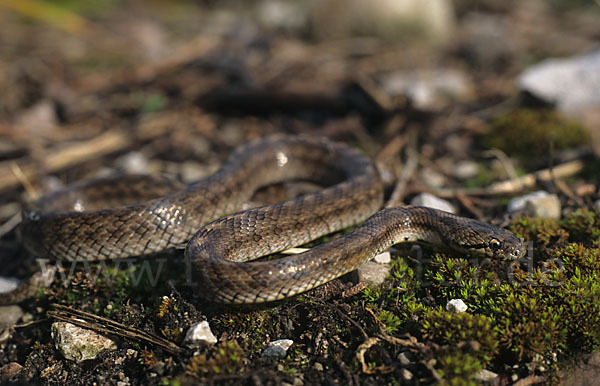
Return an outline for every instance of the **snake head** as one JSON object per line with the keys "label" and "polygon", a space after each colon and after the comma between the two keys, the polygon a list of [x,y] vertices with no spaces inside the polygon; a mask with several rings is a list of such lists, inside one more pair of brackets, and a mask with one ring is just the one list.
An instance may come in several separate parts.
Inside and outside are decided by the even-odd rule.
{"label": "snake head", "polygon": [[476,220],[470,220],[469,234],[462,238],[457,239],[465,241],[454,246],[458,249],[474,255],[478,255],[501,260],[517,260],[525,255],[526,249],[522,241],[511,232]]}

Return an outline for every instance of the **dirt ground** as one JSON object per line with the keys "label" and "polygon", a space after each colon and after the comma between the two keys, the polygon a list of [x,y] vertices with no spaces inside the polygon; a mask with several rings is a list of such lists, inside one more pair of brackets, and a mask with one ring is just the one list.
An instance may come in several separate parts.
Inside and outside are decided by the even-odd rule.
{"label": "dirt ground", "polygon": [[[550,384],[583,384],[600,376],[597,353],[600,343],[600,222],[598,182],[599,122],[565,115],[554,106],[518,90],[517,77],[527,68],[547,58],[575,56],[598,48],[600,7],[593,1],[453,1],[449,13],[428,14],[395,20],[389,29],[390,5],[382,0],[382,12],[353,2],[253,1],[150,2],[113,0],[101,2],[0,0],[0,275],[25,279],[40,266],[20,242],[16,230],[24,209],[41,196],[80,181],[118,174],[151,174],[189,183],[213,174],[232,150],[250,141],[277,133],[322,136],[360,149],[375,161],[384,182],[387,204],[401,205],[426,192],[448,201],[462,215],[508,228],[534,247],[531,263],[511,268],[496,262],[486,265],[448,251],[424,247],[425,260],[414,260],[411,246],[395,248],[384,283],[370,288],[352,273],[296,298],[258,307],[228,307],[208,302],[185,283],[181,249],[148,259],[134,259],[126,265],[91,264],[111,276],[91,281],[83,264],[74,266],[68,284],[57,275],[52,285],[4,314],[19,314],[0,333],[0,380],[14,384],[291,384]],[[50,330],[54,321],[84,319],[87,327],[114,339],[116,347],[80,364],[65,358]],[[510,199],[540,189],[556,196],[560,206],[558,219],[540,219],[525,211],[506,214]],[[263,188],[252,200],[252,206],[281,201],[308,189],[304,183],[289,183]],[[206,319],[219,343],[189,344],[183,341],[188,327]],[[264,356],[265,346],[278,339],[294,340],[283,358]],[[470,308],[459,315],[445,310],[447,302],[460,297]],[[145,268],[162,270],[158,283],[135,279]]]}

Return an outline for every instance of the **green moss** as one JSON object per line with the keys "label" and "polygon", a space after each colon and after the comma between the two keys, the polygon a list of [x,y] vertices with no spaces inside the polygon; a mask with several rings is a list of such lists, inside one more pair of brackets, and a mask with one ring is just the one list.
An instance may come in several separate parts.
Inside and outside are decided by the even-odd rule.
{"label": "green moss", "polygon": [[208,354],[199,354],[193,357],[191,363],[187,366],[186,373],[196,378],[203,379],[209,376],[233,374],[238,374],[243,367],[246,360],[244,352],[237,343],[236,341],[224,341],[212,348]]}
{"label": "green moss", "polygon": [[422,317],[421,330],[423,337],[437,342],[441,344],[455,346],[471,342],[478,342],[472,345],[472,355],[476,358],[483,364],[487,364],[498,351],[499,343],[494,330],[490,319],[485,316],[466,313],[455,314],[440,308],[426,311]]}
{"label": "green moss", "polygon": [[483,145],[488,148],[496,147],[510,155],[526,157],[534,157],[546,154],[552,142],[555,150],[559,150],[574,147],[585,144],[589,137],[584,127],[561,116],[555,111],[547,109],[517,109],[495,119],[490,124],[490,132],[483,139]]}
{"label": "green moss", "polygon": [[[432,348],[433,367],[447,384],[463,384],[472,382],[474,374],[482,368],[526,363],[542,356],[558,354],[567,357],[600,349],[600,254],[598,239],[600,211],[578,210],[560,221],[528,218],[518,219],[512,226],[512,230],[529,243],[531,250],[526,258],[516,262],[503,262],[433,253],[431,259],[419,260],[398,259],[394,264],[390,280],[380,287],[363,291],[361,300],[376,311],[376,315],[385,325],[388,334],[399,336],[408,331]],[[469,308],[465,313],[453,314],[443,310],[447,301],[454,298],[463,299]]]}

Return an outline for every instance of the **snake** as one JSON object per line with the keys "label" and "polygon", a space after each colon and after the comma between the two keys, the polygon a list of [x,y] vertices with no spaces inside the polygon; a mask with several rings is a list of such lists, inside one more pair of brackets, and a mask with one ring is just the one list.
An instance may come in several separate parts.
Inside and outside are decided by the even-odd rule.
{"label": "snake", "polygon": [[[214,175],[187,185],[162,178],[143,176],[108,177],[85,182],[48,195],[24,212],[17,234],[30,254],[59,261],[96,261],[148,255],[185,245],[184,258],[190,268],[190,275],[203,298],[219,303],[231,304],[272,302],[301,294],[354,270],[396,243],[415,242],[434,244],[462,253],[504,260],[517,260],[525,254],[524,244],[510,231],[481,221],[426,207],[400,206],[383,208],[384,187],[376,166],[370,158],[354,147],[316,136],[296,135],[274,135],[255,140],[234,150]],[[326,187],[319,191],[274,204],[243,210],[258,189],[273,184],[296,180],[313,182]],[[356,226],[351,232],[298,254],[274,259],[256,259],[298,246],[351,226]],[[13,302],[31,291],[26,282],[12,293],[0,294],[0,303]]]}

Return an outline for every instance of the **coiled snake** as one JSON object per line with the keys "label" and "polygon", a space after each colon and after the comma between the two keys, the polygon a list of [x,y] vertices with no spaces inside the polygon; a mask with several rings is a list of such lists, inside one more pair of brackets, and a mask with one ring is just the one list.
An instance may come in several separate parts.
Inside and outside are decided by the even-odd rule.
{"label": "coiled snake", "polygon": [[[48,196],[39,201],[37,209],[27,211],[18,231],[25,246],[32,254],[58,260],[91,261],[144,255],[165,250],[187,242],[185,255],[192,263],[193,278],[202,288],[202,295],[211,300],[226,303],[261,303],[286,298],[318,286],[357,268],[381,251],[398,242],[425,242],[439,244],[464,252],[505,259],[517,259],[525,253],[522,243],[510,232],[479,221],[428,208],[403,206],[379,210],[383,202],[383,188],[376,167],[365,155],[344,145],[319,138],[296,136],[275,136],[250,143],[234,151],[218,172],[209,178],[186,186],[154,178],[136,176],[92,181]],[[281,181],[298,179],[309,180],[331,186],[321,191],[272,205],[238,212],[258,188]],[[300,254],[269,261],[247,262],[315,239],[321,236],[361,222],[363,224],[344,236]],[[15,293],[0,294],[0,303],[18,300],[26,290],[19,288]],[[114,208],[101,209],[104,204]]]}

